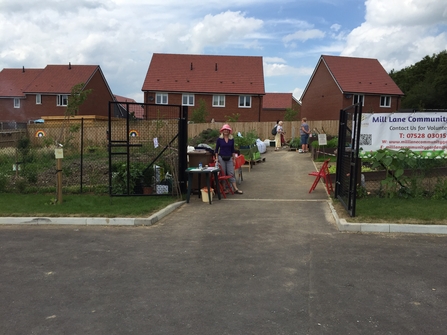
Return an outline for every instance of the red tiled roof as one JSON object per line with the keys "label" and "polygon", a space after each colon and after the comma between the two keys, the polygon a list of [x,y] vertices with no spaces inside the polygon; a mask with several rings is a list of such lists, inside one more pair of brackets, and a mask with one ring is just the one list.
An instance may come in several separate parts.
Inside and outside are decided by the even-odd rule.
{"label": "red tiled roof", "polygon": [[3,69],[0,73],[0,97],[24,97],[24,91],[28,86],[44,69],[23,69]]}
{"label": "red tiled roof", "polygon": [[80,83],[86,84],[94,74],[99,67],[96,65],[47,65],[40,75],[34,80],[30,84],[25,91],[27,93],[43,93],[66,94],[70,93],[73,86]]}
{"label": "red tiled roof", "polygon": [[284,109],[293,107],[292,106],[293,93],[266,93],[263,99],[263,108],[266,109],[279,109],[284,108]]}
{"label": "red tiled roof", "polygon": [[[140,105],[142,104],[137,104],[135,105],[133,104],[129,106],[130,112],[134,112],[136,118],[143,118],[144,114],[144,108]],[[127,102],[132,103],[136,103],[136,101],[134,99],[121,96],[117,95],[114,95],[116,101],[121,103],[125,103]],[[121,104],[123,108],[127,108],[125,104]]]}
{"label": "red tiled roof", "polygon": [[328,69],[339,86],[344,93],[360,93],[400,95],[405,95],[395,83],[382,66],[377,59],[346,57],[322,55],[321,59],[326,65]]}
{"label": "red tiled roof", "polygon": [[168,54],[162,54],[154,53],[141,91],[176,92],[201,93],[251,94],[265,94],[262,56],[226,56],[204,55]]}

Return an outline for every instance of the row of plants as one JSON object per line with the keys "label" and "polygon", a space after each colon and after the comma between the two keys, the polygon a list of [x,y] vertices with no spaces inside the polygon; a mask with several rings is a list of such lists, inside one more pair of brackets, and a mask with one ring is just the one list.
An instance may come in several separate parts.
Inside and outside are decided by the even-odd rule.
{"label": "row of plants", "polygon": [[[406,148],[398,150],[380,149],[375,152],[375,154],[361,160],[362,165],[361,169],[364,179],[362,184],[358,185],[357,192],[357,198],[371,196],[376,196],[386,198],[416,198],[447,199],[447,159],[427,159],[423,158],[418,154]],[[378,181],[370,180],[369,173],[382,172],[383,179]],[[336,171],[336,163],[329,165],[329,172],[334,175]]]}

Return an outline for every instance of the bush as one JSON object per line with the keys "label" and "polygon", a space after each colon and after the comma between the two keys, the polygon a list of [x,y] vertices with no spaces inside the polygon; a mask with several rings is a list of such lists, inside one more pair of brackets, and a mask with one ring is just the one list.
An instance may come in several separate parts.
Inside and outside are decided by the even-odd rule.
{"label": "bush", "polygon": [[257,134],[254,130],[252,130],[250,131],[245,133],[241,133],[242,137],[240,137],[236,135],[234,136],[235,142],[235,146],[240,147],[248,146],[253,144],[257,142],[255,141],[259,138]]}
{"label": "bush", "polygon": [[301,138],[297,137],[293,139],[289,144],[290,147],[297,148],[301,147],[301,144],[300,139]]}

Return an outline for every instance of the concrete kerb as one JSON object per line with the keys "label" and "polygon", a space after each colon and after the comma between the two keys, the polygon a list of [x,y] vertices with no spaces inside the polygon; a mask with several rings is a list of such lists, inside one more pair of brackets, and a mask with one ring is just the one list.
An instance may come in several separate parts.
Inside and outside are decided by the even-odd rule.
{"label": "concrete kerb", "polygon": [[154,224],[172,212],[185,203],[185,201],[181,201],[169,205],[156,213],[147,218],[113,218],[77,217],[4,217],[0,217],[0,225],[71,225],[94,226],[149,226]]}
{"label": "concrete kerb", "polygon": [[354,223],[348,222],[344,219],[339,218],[335,209],[331,203],[329,203],[330,208],[338,229],[339,231],[354,232],[361,232],[388,233],[408,233],[431,234],[447,234],[447,226],[439,225],[419,225],[407,224],[385,223]]}

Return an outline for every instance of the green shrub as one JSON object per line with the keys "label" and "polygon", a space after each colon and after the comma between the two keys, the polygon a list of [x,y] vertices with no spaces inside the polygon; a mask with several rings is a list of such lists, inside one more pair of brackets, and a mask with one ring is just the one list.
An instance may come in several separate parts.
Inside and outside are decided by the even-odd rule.
{"label": "green shrub", "polygon": [[242,137],[240,137],[236,135],[234,136],[235,146],[240,147],[248,146],[254,144],[259,137],[255,131],[256,130],[251,130],[245,133],[241,133]]}

